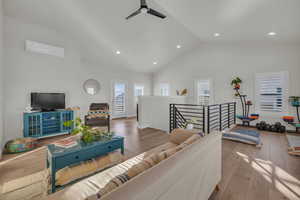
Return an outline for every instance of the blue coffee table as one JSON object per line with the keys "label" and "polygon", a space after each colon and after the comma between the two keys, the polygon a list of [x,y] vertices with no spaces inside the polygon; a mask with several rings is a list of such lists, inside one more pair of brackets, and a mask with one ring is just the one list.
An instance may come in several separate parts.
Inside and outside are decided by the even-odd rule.
{"label": "blue coffee table", "polygon": [[78,140],[78,145],[70,148],[64,148],[56,146],[53,144],[48,145],[47,162],[47,167],[50,168],[51,178],[51,192],[53,193],[57,190],[55,183],[56,172],[61,169],[68,166],[72,165],[98,157],[114,151],[121,148],[121,153],[124,154],[124,137],[115,136],[114,137],[103,141],[99,141],[88,144]]}

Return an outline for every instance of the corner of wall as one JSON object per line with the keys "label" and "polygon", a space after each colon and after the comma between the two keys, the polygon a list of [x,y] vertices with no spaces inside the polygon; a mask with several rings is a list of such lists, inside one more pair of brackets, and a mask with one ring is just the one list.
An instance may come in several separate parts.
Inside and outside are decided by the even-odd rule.
{"label": "corner of wall", "polygon": [[3,129],[4,123],[3,124],[4,119],[3,114],[4,103],[3,96],[3,92],[4,88],[3,87],[4,83],[3,78],[4,80],[3,71],[4,71],[3,68],[4,63],[3,60],[3,0],[0,0],[0,161],[2,157],[3,138],[4,136],[4,127]]}

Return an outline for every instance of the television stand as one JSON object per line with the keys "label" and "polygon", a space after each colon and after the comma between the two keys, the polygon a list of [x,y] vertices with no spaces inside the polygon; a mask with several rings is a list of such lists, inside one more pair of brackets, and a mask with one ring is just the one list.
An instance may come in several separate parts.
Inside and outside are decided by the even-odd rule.
{"label": "television stand", "polygon": [[72,120],[74,120],[74,113],[73,111],[65,110],[59,110],[61,111],[43,112],[23,113],[23,120],[24,126],[23,131],[24,137],[42,138],[55,136],[57,135],[68,134],[72,131],[73,127],[68,127],[64,126],[64,122]]}

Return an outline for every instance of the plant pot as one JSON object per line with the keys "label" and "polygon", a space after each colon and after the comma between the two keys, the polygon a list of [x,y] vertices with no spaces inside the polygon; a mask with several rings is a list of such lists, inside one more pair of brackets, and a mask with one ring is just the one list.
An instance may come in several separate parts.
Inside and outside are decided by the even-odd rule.
{"label": "plant pot", "polygon": [[300,106],[300,102],[298,101],[293,101],[292,100],[291,105],[295,107]]}

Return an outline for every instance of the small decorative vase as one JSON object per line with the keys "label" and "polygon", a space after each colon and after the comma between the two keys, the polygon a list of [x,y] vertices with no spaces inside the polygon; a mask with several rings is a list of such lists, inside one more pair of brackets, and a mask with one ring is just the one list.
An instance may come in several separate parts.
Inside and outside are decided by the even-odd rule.
{"label": "small decorative vase", "polygon": [[192,124],[188,124],[186,128],[188,130],[192,130],[194,127],[194,125]]}

